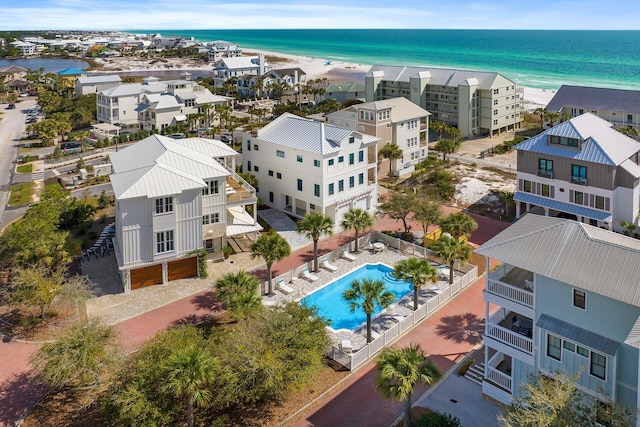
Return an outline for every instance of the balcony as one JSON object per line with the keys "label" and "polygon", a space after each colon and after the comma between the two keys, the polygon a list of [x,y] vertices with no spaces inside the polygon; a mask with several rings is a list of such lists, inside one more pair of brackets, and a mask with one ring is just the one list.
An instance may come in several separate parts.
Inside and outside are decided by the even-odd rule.
{"label": "balcony", "polygon": [[533,309],[534,300],[533,299],[533,273],[527,270],[504,264],[489,274],[486,291],[487,292]]}
{"label": "balcony", "polygon": [[[509,318],[508,319],[504,319],[499,323],[495,323],[490,320],[486,325],[485,334],[485,338],[490,338],[500,343],[524,353],[525,355],[532,356],[533,354],[533,339],[529,337],[511,329],[514,328],[513,321]],[[525,321],[530,319],[521,318]],[[507,325],[512,325],[509,327],[505,326]]]}
{"label": "balcony", "polygon": [[571,175],[570,182],[575,184],[587,186],[587,179],[586,177],[572,176]]}
{"label": "balcony", "polygon": [[240,176],[223,162],[219,161],[219,162],[225,169],[231,173],[231,176],[227,177],[226,182],[226,186],[227,204],[252,204],[257,202],[256,190]]}
{"label": "balcony", "polygon": [[539,176],[553,179],[553,172],[552,170],[538,169],[537,174]]}

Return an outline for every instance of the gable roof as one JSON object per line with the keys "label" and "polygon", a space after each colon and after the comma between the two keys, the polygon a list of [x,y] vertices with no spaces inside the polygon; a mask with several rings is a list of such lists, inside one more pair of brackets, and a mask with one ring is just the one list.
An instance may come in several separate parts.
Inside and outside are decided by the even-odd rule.
{"label": "gable roof", "polygon": [[395,97],[397,98],[386,99],[382,101],[375,101],[358,104],[351,106],[357,111],[361,109],[379,111],[391,108],[391,121],[395,123],[424,117],[431,115],[428,111],[415,104],[408,99],[403,97]]}
{"label": "gable roof", "polygon": [[479,254],[496,259],[570,285],[636,306],[640,306],[640,241],[623,235],[571,220],[528,214],[508,228],[491,239],[475,251]]}
{"label": "gable roof", "polygon": [[[633,139],[615,130],[611,123],[591,113],[586,113],[567,121],[559,124],[537,135],[514,146],[514,149],[545,154],[614,166],[618,166],[640,150],[640,142]],[[579,139],[584,141],[581,149],[553,144],[548,144],[547,139],[548,135]]]}
{"label": "gable roof", "polygon": [[365,85],[361,83],[357,82],[348,82],[340,84],[332,84],[328,85],[325,89],[325,93],[342,93],[365,92]]}
{"label": "gable roof", "polygon": [[306,74],[302,69],[298,67],[293,67],[295,68],[278,69],[274,69],[265,74],[274,74],[281,78],[285,76],[292,76],[296,73],[300,76],[305,76]]}
{"label": "gable roof", "polygon": [[640,114],[640,91],[580,86],[562,85],[545,108],[550,111],[557,112],[564,107],[578,107],[593,110],[603,110],[616,111],[633,114]]}
{"label": "gable roof", "polygon": [[231,175],[221,164],[206,153],[195,150],[195,145],[188,147],[177,142],[171,138],[159,135],[152,135],[110,156],[115,173],[110,176],[116,198],[121,199],[140,197],[146,197],[151,198],[166,195],[178,194],[183,191],[206,187],[204,178],[224,177]]}
{"label": "gable roof", "polygon": [[272,143],[313,153],[324,155],[339,152],[341,149],[340,143],[350,136],[355,135],[361,136],[363,145],[377,142],[379,138],[369,135],[359,133],[347,128],[339,127],[322,122],[304,118],[289,113],[285,113],[258,131],[258,138]]}
{"label": "gable roof", "polygon": [[216,69],[235,69],[260,68],[257,62],[259,58],[258,56],[246,57],[248,56],[241,56],[239,57],[232,57],[222,58],[219,64]]}
{"label": "gable roof", "polygon": [[[428,84],[433,85],[448,86],[452,86],[456,87],[463,84],[477,84],[478,88],[483,89],[490,89],[496,80],[500,78],[511,81],[497,72],[491,72],[432,67],[410,67],[404,66],[374,65],[365,76],[382,76],[385,81],[394,81],[409,82],[411,77],[416,77],[429,78]],[[476,81],[467,81],[470,79],[476,79]]]}

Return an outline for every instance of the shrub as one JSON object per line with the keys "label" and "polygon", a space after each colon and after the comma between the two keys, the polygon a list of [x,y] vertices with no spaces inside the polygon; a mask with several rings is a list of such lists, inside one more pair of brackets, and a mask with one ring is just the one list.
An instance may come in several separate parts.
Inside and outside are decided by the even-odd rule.
{"label": "shrub", "polygon": [[443,414],[432,412],[423,414],[421,418],[413,425],[416,427],[462,427],[459,419],[447,413]]}
{"label": "shrub", "polygon": [[458,371],[458,373],[460,376],[464,376],[473,363],[474,362],[473,359],[469,358],[464,364],[462,364]]}

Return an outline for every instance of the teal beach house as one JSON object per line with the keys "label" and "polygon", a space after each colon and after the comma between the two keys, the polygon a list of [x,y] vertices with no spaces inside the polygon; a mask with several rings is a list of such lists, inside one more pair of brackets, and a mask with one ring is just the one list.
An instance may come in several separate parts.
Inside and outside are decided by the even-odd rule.
{"label": "teal beach house", "polygon": [[[578,375],[577,386],[588,398],[605,403],[613,401],[623,404],[633,413],[637,413],[639,380],[640,316],[640,241],[623,235],[576,221],[529,214],[481,246],[476,252],[487,257],[488,276],[485,289],[486,319],[484,336],[485,358],[483,393],[506,404],[522,393],[521,383],[528,381],[531,374],[552,374],[558,372]],[[491,271],[488,264],[493,260],[500,262],[500,266]]]}

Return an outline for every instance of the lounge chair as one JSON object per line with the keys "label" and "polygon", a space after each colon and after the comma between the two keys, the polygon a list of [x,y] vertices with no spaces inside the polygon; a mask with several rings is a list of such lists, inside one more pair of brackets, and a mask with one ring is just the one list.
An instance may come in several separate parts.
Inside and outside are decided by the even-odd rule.
{"label": "lounge chair", "polygon": [[346,353],[351,353],[353,349],[351,341],[347,339],[341,341],[341,345],[340,346],[342,351]]}
{"label": "lounge chair", "polygon": [[308,268],[305,268],[302,273],[304,277],[312,281],[315,281],[319,279],[316,275],[313,274],[308,271]]}
{"label": "lounge chair", "polygon": [[381,335],[379,333],[372,329],[371,332],[371,336],[373,340],[375,340],[379,338],[380,338]]}
{"label": "lounge chair", "polygon": [[289,294],[295,291],[290,287],[285,283],[284,279],[280,279],[278,282],[278,286],[281,291],[286,294]]}
{"label": "lounge chair", "polygon": [[354,261],[358,258],[357,257],[353,255],[346,250],[343,250],[343,257],[351,261]]}
{"label": "lounge chair", "polygon": [[329,263],[328,259],[324,259],[322,262],[323,266],[329,270],[331,271],[335,271],[339,268]]}
{"label": "lounge chair", "polygon": [[406,317],[399,314],[397,314],[395,313],[390,315],[391,319],[395,322],[398,323],[402,322],[405,318]]}

